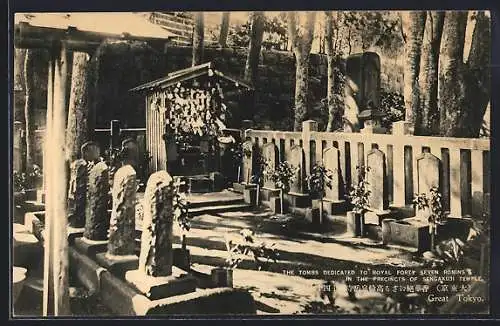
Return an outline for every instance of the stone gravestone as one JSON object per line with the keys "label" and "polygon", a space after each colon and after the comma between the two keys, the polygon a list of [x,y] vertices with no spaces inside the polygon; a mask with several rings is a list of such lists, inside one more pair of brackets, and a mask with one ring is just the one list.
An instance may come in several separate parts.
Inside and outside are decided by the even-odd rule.
{"label": "stone gravestone", "polygon": [[388,191],[386,173],[386,169],[385,154],[378,149],[372,149],[367,155],[367,166],[370,168],[366,175],[366,180],[368,183],[367,188],[370,192],[368,200],[368,205],[371,213],[365,213],[365,224],[373,224],[380,225],[380,220],[385,217],[389,213],[388,208],[389,205],[388,200]]}
{"label": "stone gravestone", "polygon": [[364,53],[354,54],[349,56],[346,61],[346,74],[358,87],[358,92],[356,92],[355,97],[358,106],[363,110],[371,102],[375,107],[379,107],[380,103],[380,58],[376,52],[365,52]]}
{"label": "stone gravestone", "polygon": [[440,161],[437,157],[430,153],[421,153],[423,154],[416,159],[417,167],[417,188],[418,186],[417,193],[424,193],[429,194],[432,187],[436,187],[439,188],[440,172]]}
{"label": "stone gravestone", "polygon": [[98,162],[90,171],[88,178],[88,184],[86,208],[86,219],[84,237],[90,240],[107,240],[107,233],[109,226],[109,218],[107,209],[109,197],[109,170],[107,165],[103,162]]}
{"label": "stone gravestone", "polygon": [[137,186],[136,173],[131,165],[126,165],[119,168],[115,173],[112,191],[112,210],[108,235],[107,252],[98,254],[96,257],[98,262],[103,266],[112,272],[123,278],[127,270],[136,269],[138,265],[138,258],[135,254],[135,234],[136,192]]}
{"label": "stone gravestone", "polygon": [[173,233],[174,213],[173,200],[174,190],[172,177],[165,171],[159,171],[152,174],[148,180],[143,201],[143,217],[140,256],[137,270],[128,271],[125,276],[126,280],[135,286],[137,290],[153,300],[170,296],[193,292],[196,287],[196,280],[185,272],[173,265]]}
{"label": "stone gravestone", "polygon": [[100,149],[98,144],[92,141],[88,141],[81,146],[81,158],[87,161],[97,162],[99,160],[100,156]]}
{"label": "stone gravestone", "polygon": [[101,251],[106,249],[107,240],[110,218],[108,211],[109,197],[109,167],[103,162],[99,162],[91,168],[88,176],[88,180],[85,213],[85,229],[83,234],[83,238],[76,238],[75,244],[79,250],[88,255],[92,256]]}
{"label": "stone gravestone", "polygon": [[254,147],[252,142],[248,140],[242,144],[242,155],[238,182],[233,183],[233,187],[234,191],[241,193],[245,193],[247,189],[255,189],[257,185],[252,183],[252,177],[254,170]]}
{"label": "stone gravestone", "polygon": [[294,171],[295,178],[290,185],[290,191],[285,196],[285,201],[289,207],[295,207],[304,208],[310,206],[310,197],[305,191],[304,183],[305,175],[305,157],[303,148],[299,145],[294,145],[291,149],[289,163]]}
{"label": "stone gravestone", "polygon": [[83,228],[85,225],[85,213],[86,197],[88,176],[87,163],[84,159],[77,159],[71,164],[70,171],[70,183],[68,195],[68,215],[69,225],[74,228]]}
{"label": "stone gravestone", "polygon": [[245,141],[242,146],[243,150],[242,163],[242,169],[241,173],[243,174],[243,179],[242,177],[243,182],[248,184],[251,183],[251,179],[254,171],[254,158],[253,145],[252,141]]}
{"label": "stone gravestone", "polygon": [[139,151],[137,143],[134,139],[130,138],[128,138],[122,142],[123,156],[123,165],[130,165],[135,169],[137,170],[139,166]]}
{"label": "stone gravestone", "polygon": [[[276,169],[278,162],[278,149],[274,143],[265,143],[262,148],[262,154],[263,158],[267,165],[265,168],[266,171],[271,171]],[[269,173],[266,173],[264,177],[264,188],[271,189],[276,189],[275,183],[270,179]]]}
{"label": "stone gravestone", "polygon": [[290,193],[297,193],[301,194],[304,193],[304,171],[305,161],[304,152],[301,146],[296,145],[291,148],[289,162],[292,168],[295,169],[295,176],[294,180],[290,183]]}
{"label": "stone gravestone", "polygon": [[343,200],[343,182],[341,174],[340,163],[340,153],[338,149],[334,147],[330,147],[323,151],[323,164],[325,168],[329,172],[331,176],[330,183],[331,183],[330,187],[325,186],[325,190],[324,205],[328,214],[333,214],[342,210],[345,206],[345,200]]}

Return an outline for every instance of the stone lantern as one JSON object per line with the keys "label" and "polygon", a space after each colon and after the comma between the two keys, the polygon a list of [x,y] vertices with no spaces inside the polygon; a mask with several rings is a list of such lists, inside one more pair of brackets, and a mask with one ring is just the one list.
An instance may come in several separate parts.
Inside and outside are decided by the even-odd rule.
{"label": "stone lantern", "polygon": [[373,105],[369,104],[367,109],[361,111],[358,115],[358,119],[362,122],[364,127],[359,131],[362,133],[369,133],[386,134],[386,128],[382,127],[381,123],[382,119],[386,114],[373,106]]}

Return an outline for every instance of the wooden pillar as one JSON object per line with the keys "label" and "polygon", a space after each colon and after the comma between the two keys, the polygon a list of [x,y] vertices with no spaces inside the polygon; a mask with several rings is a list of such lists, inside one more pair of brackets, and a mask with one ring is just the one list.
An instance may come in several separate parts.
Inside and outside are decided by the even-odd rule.
{"label": "wooden pillar", "polygon": [[69,56],[64,43],[60,47],[52,51],[49,65],[47,123],[44,151],[44,161],[51,164],[44,164],[44,170],[47,199],[46,208],[46,229],[47,235],[45,241],[43,315],[48,316],[57,316],[70,315],[69,298],[68,271],[67,215],[66,209],[67,187],[67,174],[65,158],[65,145],[66,111],[67,101],[66,96],[67,88],[68,62]]}

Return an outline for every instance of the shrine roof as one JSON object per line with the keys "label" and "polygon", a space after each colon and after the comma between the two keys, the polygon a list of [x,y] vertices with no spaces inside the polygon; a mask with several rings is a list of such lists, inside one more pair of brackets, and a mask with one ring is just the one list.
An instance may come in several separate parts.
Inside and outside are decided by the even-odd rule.
{"label": "shrine roof", "polygon": [[149,82],[130,89],[131,92],[141,91],[145,91],[157,89],[165,89],[178,83],[197,78],[201,76],[213,74],[219,78],[232,83],[237,87],[242,87],[251,90],[254,88],[245,82],[233,77],[215,69],[212,62],[208,62],[203,64],[179,70],[169,73],[165,77],[155,80]]}
{"label": "shrine roof", "polygon": [[106,39],[133,40],[149,42],[168,42],[176,37],[176,35],[149,21],[147,16],[143,13],[125,12],[73,12],[69,13],[15,13],[14,18],[14,44],[20,48],[46,48],[54,41],[63,41],[74,47],[87,48],[94,48]]}

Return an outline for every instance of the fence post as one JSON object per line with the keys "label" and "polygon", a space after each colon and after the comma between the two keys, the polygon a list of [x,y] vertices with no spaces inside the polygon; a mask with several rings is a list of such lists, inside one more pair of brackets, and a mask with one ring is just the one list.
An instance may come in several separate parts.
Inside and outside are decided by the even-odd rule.
{"label": "fence post", "polygon": [[118,147],[120,144],[120,135],[121,131],[120,126],[120,121],[118,120],[111,120],[110,129],[110,134],[111,138],[110,143],[110,149]]}
{"label": "fence post", "polygon": [[[305,154],[305,170],[307,175],[310,173],[312,165],[314,165],[314,162],[311,162],[311,148],[310,144],[311,136],[311,132],[317,132],[318,130],[318,124],[316,121],[312,120],[307,120],[302,123],[302,139],[303,147]],[[319,160],[322,158],[316,158]]]}

